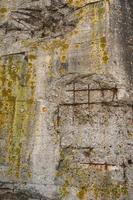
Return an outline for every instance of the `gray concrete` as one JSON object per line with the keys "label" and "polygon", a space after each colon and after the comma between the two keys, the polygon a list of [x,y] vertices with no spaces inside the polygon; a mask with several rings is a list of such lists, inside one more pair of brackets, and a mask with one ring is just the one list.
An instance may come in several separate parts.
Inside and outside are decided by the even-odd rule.
{"label": "gray concrete", "polygon": [[132,85],[133,81],[132,56],[132,21],[133,5],[132,0],[58,0],[0,0],[0,7],[0,119],[0,200],[118,200],[133,200],[133,194],[133,94]]}

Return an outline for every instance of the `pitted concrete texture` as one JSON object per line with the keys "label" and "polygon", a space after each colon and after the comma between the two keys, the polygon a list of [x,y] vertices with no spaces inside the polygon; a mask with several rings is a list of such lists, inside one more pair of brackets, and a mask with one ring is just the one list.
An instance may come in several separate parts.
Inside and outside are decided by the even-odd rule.
{"label": "pitted concrete texture", "polygon": [[0,3],[0,200],[133,200],[133,194],[133,84],[132,47],[132,34],[133,4],[132,0],[19,0],[1,0]]}

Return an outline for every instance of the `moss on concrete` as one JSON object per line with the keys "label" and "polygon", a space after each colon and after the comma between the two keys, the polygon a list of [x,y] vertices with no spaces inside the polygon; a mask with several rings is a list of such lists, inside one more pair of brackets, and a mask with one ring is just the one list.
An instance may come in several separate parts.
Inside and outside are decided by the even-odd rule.
{"label": "moss on concrete", "polygon": [[[2,106],[1,111],[3,117],[0,120],[1,127],[3,130],[8,129],[8,143],[6,148],[8,152],[8,156],[6,159],[10,166],[9,173],[11,175],[15,175],[16,177],[20,177],[22,165],[23,165],[22,161],[24,156],[24,143],[27,143],[26,138],[29,140],[29,126],[34,116],[34,109],[35,105],[34,101],[35,85],[35,74],[34,70],[32,66],[28,66],[23,55],[23,59],[19,56],[9,56],[4,58],[3,59],[3,64],[1,60],[0,73],[0,77],[1,83],[0,81],[1,89],[0,91],[1,95],[1,102]],[[32,58],[33,60],[33,55]]]}

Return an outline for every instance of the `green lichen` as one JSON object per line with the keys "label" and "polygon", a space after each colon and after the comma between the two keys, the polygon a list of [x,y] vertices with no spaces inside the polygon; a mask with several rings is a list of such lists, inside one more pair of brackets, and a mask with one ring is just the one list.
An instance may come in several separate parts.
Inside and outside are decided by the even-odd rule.
{"label": "green lichen", "polygon": [[106,44],[107,42],[106,41],[106,37],[104,36],[100,38],[100,46],[102,54],[102,59],[104,64],[107,64],[109,60],[109,56],[108,56]]}
{"label": "green lichen", "polygon": [[8,12],[8,9],[4,7],[3,7],[1,8],[0,9],[0,14],[4,14]]}
{"label": "green lichen", "polygon": [[110,4],[110,0],[104,0],[106,4],[106,1],[109,5]]}
{"label": "green lichen", "polygon": [[105,8],[103,7],[99,7],[98,12],[99,17],[100,19],[103,18],[103,17],[105,13]]}
{"label": "green lichen", "polygon": [[4,164],[5,162],[5,158],[1,157],[0,158],[0,164]]}
{"label": "green lichen", "polygon": [[81,200],[83,200],[87,192],[87,187],[85,186],[83,186],[79,189],[81,190],[77,193],[77,197]]}
{"label": "green lichen", "polygon": [[93,184],[93,189],[95,196],[95,198],[96,200],[100,198],[101,196],[107,199],[111,199],[109,198],[117,200],[122,196],[127,196],[128,194],[128,190],[127,186],[123,184],[115,183],[111,182],[111,179],[110,182],[108,182],[104,179],[106,178],[103,178],[103,182]]}
{"label": "green lichen", "polygon": [[9,164],[10,169],[9,170],[9,175],[14,175],[19,178],[21,174],[21,170],[23,167],[25,154],[24,150],[26,150],[26,145],[30,136],[29,134],[30,130],[29,131],[29,126],[32,122],[34,117],[34,112],[35,106],[34,102],[35,84],[35,73],[33,67],[28,65],[27,61],[25,60],[24,56],[10,56],[2,59],[1,61],[0,68],[0,85],[1,87],[0,94],[2,105],[1,112],[3,117],[0,121],[2,125],[1,127],[4,131],[5,127],[8,131],[8,144],[5,148],[8,152],[8,156],[6,159]]}
{"label": "green lichen", "polygon": [[[118,199],[122,196],[127,196],[128,194],[128,190],[127,186],[123,183],[116,182],[111,179],[110,172],[108,171],[103,167],[103,169],[90,166],[89,165],[84,168],[84,167],[77,164],[73,159],[75,155],[73,154],[75,154],[71,148],[67,148],[69,149],[63,149],[61,150],[60,159],[60,165],[58,171],[56,175],[58,179],[64,180],[64,184],[60,187],[59,194],[60,195],[62,200],[66,198],[69,194],[71,186],[72,187],[78,188],[77,197],[81,200],[85,200],[90,191],[95,197],[95,200],[97,200],[102,197],[106,199],[113,199],[117,200]],[[94,175],[95,172],[95,177]]]}
{"label": "green lichen", "polygon": [[91,49],[92,61],[94,67],[95,65],[95,69],[99,70],[103,70],[105,65],[108,64],[109,60],[108,50],[107,49],[107,42],[105,30],[104,26],[105,26],[106,17],[106,13],[109,12],[105,1],[101,2],[99,2],[99,3],[93,6],[92,11],[91,21],[92,27],[92,51]]}
{"label": "green lichen", "polygon": [[72,7],[80,7],[84,5],[84,0],[67,0],[67,4]]}
{"label": "green lichen", "polygon": [[[42,47],[45,52],[47,52],[46,62],[48,63],[49,71],[48,69],[48,74],[47,74],[49,78],[51,78],[55,77],[55,70],[53,66],[54,64],[54,56],[55,54],[58,55],[58,59],[60,63],[60,65],[61,65],[67,62],[67,58],[69,46],[69,41],[66,39],[61,39],[57,38],[59,39],[55,39],[49,42],[45,43],[46,44]],[[67,72],[64,70],[60,70],[60,67],[58,73],[63,74]],[[50,60],[49,58],[50,56]]]}
{"label": "green lichen", "polygon": [[70,184],[68,180],[65,180],[64,184],[60,187],[59,192],[59,199],[62,200],[67,196],[68,196],[69,192],[69,186]]}
{"label": "green lichen", "polygon": [[27,57],[31,60],[34,60],[38,57],[36,55],[32,54],[31,54]]}

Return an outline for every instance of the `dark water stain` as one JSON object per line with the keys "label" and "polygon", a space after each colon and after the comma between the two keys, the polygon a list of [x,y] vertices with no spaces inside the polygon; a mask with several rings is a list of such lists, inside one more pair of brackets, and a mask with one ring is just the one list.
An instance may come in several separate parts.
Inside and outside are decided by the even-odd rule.
{"label": "dark water stain", "polygon": [[123,55],[125,67],[126,72],[128,73],[131,84],[133,84],[133,73],[132,58],[133,60],[132,51],[132,47],[133,43],[132,39],[133,27],[133,1],[131,0],[126,0],[122,1],[119,1],[120,5],[120,8],[121,14],[118,18],[117,20],[119,21],[120,33],[119,35],[122,46],[124,50]]}

